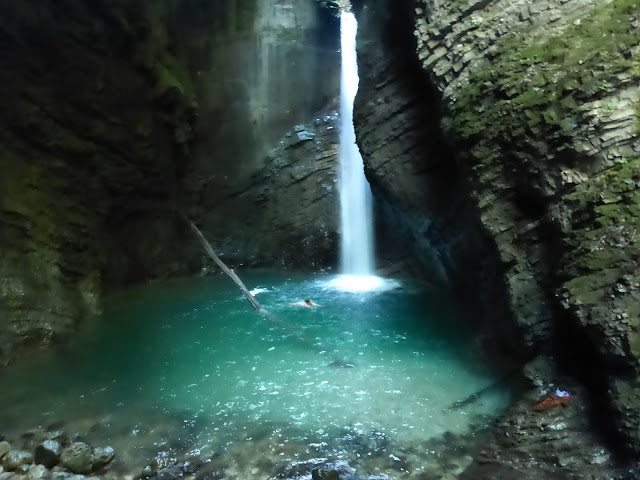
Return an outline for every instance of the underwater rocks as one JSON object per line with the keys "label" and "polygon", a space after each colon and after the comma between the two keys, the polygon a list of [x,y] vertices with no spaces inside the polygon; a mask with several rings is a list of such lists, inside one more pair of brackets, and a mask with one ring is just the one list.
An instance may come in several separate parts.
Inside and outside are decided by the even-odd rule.
{"label": "underwater rocks", "polygon": [[58,441],[47,439],[35,447],[35,454],[27,450],[14,449],[7,441],[0,442],[0,479],[5,480],[84,480],[90,478],[98,480],[98,477],[87,477],[84,475],[97,474],[103,474],[105,469],[115,457],[115,453],[111,447],[97,447],[93,448],[82,442],[75,442],[63,447]]}
{"label": "underwater rocks", "polygon": [[60,443],[55,440],[46,440],[35,448],[35,463],[42,465],[48,468],[52,468],[59,463],[61,456],[61,452],[62,448]]}
{"label": "underwater rocks", "polygon": [[89,474],[93,469],[93,454],[91,449],[87,444],[80,442],[76,442],[63,449],[60,460],[62,465],[74,473],[83,474]]}
{"label": "underwater rocks", "polygon": [[618,463],[615,454],[603,441],[597,432],[601,430],[602,425],[594,424],[589,413],[592,400],[587,389],[573,380],[555,376],[548,359],[539,359],[524,368],[531,383],[517,398],[510,408],[496,423],[484,447],[475,457],[472,463],[459,478],[463,480],[486,480],[494,478],[544,480],[551,478],[588,478],[601,480],[638,478],[638,471]]}
{"label": "underwater rocks", "polygon": [[13,449],[8,452],[2,457],[1,465],[8,471],[16,470],[25,465],[27,465],[33,462],[33,456],[31,452],[20,450],[13,450]]}

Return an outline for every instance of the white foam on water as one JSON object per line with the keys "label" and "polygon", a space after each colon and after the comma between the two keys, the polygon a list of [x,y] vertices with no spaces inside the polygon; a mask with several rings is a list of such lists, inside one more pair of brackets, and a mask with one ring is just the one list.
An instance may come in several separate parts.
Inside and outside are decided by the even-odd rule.
{"label": "white foam on water", "polygon": [[398,281],[372,275],[340,275],[324,283],[327,288],[351,293],[372,292],[383,292],[399,288],[401,286]]}

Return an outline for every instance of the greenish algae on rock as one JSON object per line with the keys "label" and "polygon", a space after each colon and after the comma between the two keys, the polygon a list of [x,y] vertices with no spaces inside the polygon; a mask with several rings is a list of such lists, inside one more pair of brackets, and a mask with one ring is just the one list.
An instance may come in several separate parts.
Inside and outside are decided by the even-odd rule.
{"label": "greenish algae on rock", "polygon": [[[640,302],[638,287],[638,184],[640,73],[640,5],[634,0],[593,1],[581,0],[530,2],[518,0],[432,2],[421,0],[401,4],[413,25],[416,42],[414,59],[423,70],[423,92],[435,91],[437,99],[424,105],[433,112],[443,111],[441,126],[447,140],[451,169],[463,176],[467,194],[475,205],[482,232],[492,239],[510,313],[531,354],[548,352],[562,359],[568,370],[589,384],[593,397],[601,398],[614,419],[609,424],[630,451],[637,451],[640,410],[630,399],[638,381],[638,313]],[[381,163],[387,171],[403,171],[407,162],[414,166],[426,165],[419,152],[379,158],[380,146],[368,143],[369,130],[383,131],[396,117],[368,114],[356,116],[358,137],[371,178],[384,190],[394,191],[394,176],[379,173]],[[452,250],[440,237],[443,225],[450,224],[451,213],[433,206],[422,210],[424,221],[435,227],[425,232],[423,242],[436,249],[440,258],[465,252],[465,242],[451,236]],[[386,85],[394,81],[399,72],[378,61],[368,71],[381,72],[371,80],[361,76],[361,88],[369,97],[358,101],[384,108]],[[363,2],[361,17],[391,10],[389,2],[371,0]],[[375,59],[373,46],[361,43],[362,59]],[[383,33],[388,55],[401,47]],[[429,124],[422,125],[423,135],[433,137],[441,133]],[[473,209],[459,210],[461,217],[473,222]],[[445,265],[453,272],[452,265],[464,269],[463,263],[450,260]],[[436,179],[437,170],[421,168],[425,175]],[[390,137],[386,151],[403,143]],[[453,205],[448,195],[442,195],[442,205]],[[496,335],[504,335],[503,323],[497,323]],[[405,124],[405,131],[420,130],[420,126]],[[486,283],[476,291],[486,297]],[[390,197],[398,210],[408,209]],[[597,365],[590,372],[585,365]]]}
{"label": "greenish algae on rock", "polygon": [[[65,16],[57,16],[57,6],[28,1],[1,6],[0,30],[2,34],[1,76],[6,95],[1,118],[3,129],[0,138],[0,221],[1,225],[0,284],[0,364],[13,356],[23,346],[48,344],[65,339],[83,318],[100,313],[100,291],[130,276],[131,270],[121,268],[128,251],[109,232],[123,228],[121,218],[144,217],[151,208],[166,210],[176,184],[175,175],[183,155],[170,132],[192,121],[188,109],[194,96],[183,78],[171,103],[161,103],[148,94],[158,82],[136,59],[131,46],[153,44],[152,40],[162,35],[142,26],[146,20],[137,2],[86,3],[65,1]],[[178,63],[165,41],[152,48],[149,58],[157,57],[174,66]],[[151,249],[147,249],[148,263],[167,264]],[[128,246],[150,239],[128,236]]]}
{"label": "greenish algae on rock", "polygon": [[[638,381],[638,351],[630,347],[636,340],[640,297],[637,287],[639,208],[638,158],[640,146],[637,134],[640,69],[640,30],[635,22],[640,15],[640,4],[631,0],[614,0],[610,2],[569,2],[562,5],[551,3],[537,8],[538,21],[528,16],[534,8],[523,6],[505,11],[519,18],[489,43],[481,56],[473,56],[457,78],[442,88],[448,115],[443,124],[451,133],[464,141],[470,153],[463,156],[470,165],[485,227],[494,233],[499,251],[512,253],[514,244],[528,247],[514,256],[502,254],[512,264],[506,275],[519,284],[532,274],[540,279],[538,295],[524,299],[512,285],[512,308],[522,327],[532,332],[532,345],[554,337],[554,331],[567,329],[590,344],[557,346],[569,355],[579,355],[582,348],[601,358],[602,370],[594,373],[594,384],[611,385]],[[612,388],[609,397],[619,431],[631,450],[638,449],[638,432],[627,427],[640,419],[640,409],[621,408],[616,389]],[[504,222],[517,225],[530,220],[538,221],[540,234],[533,242],[519,234],[506,239],[500,232]],[[536,333],[536,317],[520,315],[531,302],[549,306],[546,316],[549,328]],[[492,21],[481,8],[469,21],[476,23],[475,35],[482,36],[483,28]],[[557,310],[568,312],[569,321]]]}
{"label": "greenish algae on rock", "polygon": [[[522,28],[504,36],[489,48],[490,56],[472,67],[464,85],[450,95],[451,125],[454,132],[464,139],[481,144],[508,142],[514,137],[529,135],[540,138],[557,150],[571,147],[572,138],[588,123],[593,101],[600,100],[599,108],[610,115],[626,107],[637,108],[638,101],[620,102],[612,94],[622,89],[636,85],[640,75],[640,53],[633,50],[640,42],[640,30],[630,25],[640,13],[640,8],[635,0],[615,0],[610,3],[595,7],[585,16],[576,16],[568,25],[543,31],[533,28]],[[476,161],[485,161],[481,155]]]}
{"label": "greenish algae on rock", "polygon": [[[29,0],[0,5],[0,74],[6,99],[1,112],[0,158],[0,365],[19,352],[21,346],[49,344],[67,338],[86,316],[99,314],[101,292],[121,285],[169,275],[197,272],[209,266],[200,248],[175,213],[178,208],[193,216],[221,252],[238,262],[303,263],[302,252],[315,252],[309,264],[327,258],[335,229],[324,214],[335,207],[319,176],[333,183],[332,155],[307,167],[321,173],[291,189],[291,196],[304,186],[324,199],[311,208],[319,214],[279,230],[279,222],[261,222],[253,180],[267,170],[268,154],[293,125],[308,123],[336,90],[337,75],[317,76],[317,71],[333,72],[339,65],[337,51],[325,48],[318,32],[326,27],[314,0],[303,2],[295,9],[274,1],[203,2],[197,5],[171,0],[153,2],[120,0],[87,2],[68,0],[56,5]],[[275,194],[263,196],[264,212],[277,210],[293,181]],[[301,88],[283,89],[284,81],[263,89],[266,72],[277,72]],[[316,140],[312,148],[298,148],[314,158],[334,148],[333,141]],[[288,201],[292,217],[303,218],[291,205],[307,209],[308,203]],[[254,230],[259,222],[265,236]]]}

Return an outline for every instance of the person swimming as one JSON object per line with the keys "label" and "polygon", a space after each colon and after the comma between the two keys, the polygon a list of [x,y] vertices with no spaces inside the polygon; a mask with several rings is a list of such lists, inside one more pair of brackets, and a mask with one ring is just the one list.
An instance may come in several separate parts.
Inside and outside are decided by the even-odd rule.
{"label": "person swimming", "polygon": [[306,299],[303,301],[297,302],[290,304],[293,306],[299,306],[309,308],[318,307],[322,306],[316,303],[315,303],[310,299]]}

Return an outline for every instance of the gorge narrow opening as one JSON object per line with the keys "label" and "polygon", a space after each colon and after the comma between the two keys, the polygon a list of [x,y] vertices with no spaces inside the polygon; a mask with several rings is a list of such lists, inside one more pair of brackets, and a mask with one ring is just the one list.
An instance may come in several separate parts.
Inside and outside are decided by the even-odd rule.
{"label": "gorge narrow opening", "polygon": [[[309,49],[300,48],[311,36],[304,21],[314,2],[261,3],[259,32],[252,31],[252,2],[216,2],[215,19],[233,17],[226,36],[238,35],[237,43],[216,43],[217,60],[210,70],[198,65],[210,102],[206,134],[216,134],[200,146],[209,165],[187,172],[199,202],[187,209],[215,249],[239,274],[270,314],[256,315],[230,280],[199,258],[201,247],[191,238],[172,241],[163,229],[164,221],[133,216],[126,222],[145,235],[132,236],[119,219],[108,228],[138,246],[126,267],[158,280],[137,288],[113,281],[114,292],[103,297],[104,314],[73,332],[64,348],[39,352],[0,373],[0,440],[6,440],[14,451],[34,450],[47,440],[68,451],[72,442],[114,447],[116,458],[102,479],[182,478],[263,480],[267,478],[316,479],[318,469],[337,472],[342,479],[405,478],[444,478],[462,470],[470,462],[483,430],[509,404],[510,391],[482,361],[457,300],[439,288],[413,279],[388,280],[376,276],[373,242],[372,197],[353,129],[353,106],[358,84],[355,44],[357,23],[352,13],[342,15],[342,73],[338,75],[337,27],[326,60],[314,63]],[[157,244],[165,245],[172,267],[150,276],[141,258]],[[283,123],[290,129],[266,156],[251,156],[251,166],[243,158]],[[301,103],[317,95],[327,100],[323,112],[289,110],[297,94]],[[336,265],[338,230],[342,230],[341,274],[337,280],[322,269]],[[329,94],[310,81],[310,71],[323,73]],[[177,251],[191,248],[194,267],[183,266]],[[335,113],[339,77],[342,84],[340,120]],[[246,53],[254,35],[259,53],[254,56]],[[209,25],[206,16],[189,12],[203,23],[205,39]],[[169,77],[175,95],[177,79],[161,70],[163,80]],[[333,187],[340,169],[340,195]],[[341,168],[335,160],[339,139]],[[337,208],[337,196],[343,197],[341,213]],[[298,264],[286,261],[292,251]],[[315,261],[327,250],[326,262]],[[185,273],[193,277],[165,279]],[[172,74],[178,60],[171,57]],[[196,111],[207,113],[203,103]]]}

